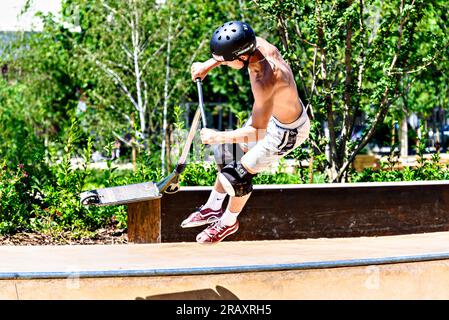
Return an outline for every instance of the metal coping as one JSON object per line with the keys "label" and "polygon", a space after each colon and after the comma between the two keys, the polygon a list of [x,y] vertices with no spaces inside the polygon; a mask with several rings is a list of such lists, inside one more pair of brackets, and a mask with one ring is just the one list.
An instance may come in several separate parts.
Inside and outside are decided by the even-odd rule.
{"label": "metal coping", "polygon": [[47,272],[0,272],[0,280],[8,280],[15,279],[19,280],[44,279],[81,278],[134,277],[163,276],[209,275],[214,274],[241,273],[271,271],[284,271],[316,269],[364,266],[419,262],[449,259],[449,252],[418,255],[376,258],[359,259],[324,261],[278,264],[245,265],[239,266],[205,267],[162,269],[121,270],[85,271]]}

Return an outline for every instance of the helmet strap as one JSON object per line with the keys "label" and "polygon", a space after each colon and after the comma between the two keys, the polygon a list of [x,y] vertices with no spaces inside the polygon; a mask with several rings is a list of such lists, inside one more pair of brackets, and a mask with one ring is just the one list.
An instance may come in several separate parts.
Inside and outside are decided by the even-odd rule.
{"label": "helmet strap", "polygon": [[250,59],[255,52],[256,50],[253,51],[253,52],[249,54],[248,59],[246,61],[241,59],[242,58],[238,57],[238,60],[242,62],[243,62],[244,66],[240,69],[242,70],[247,69],[250,63],[249,64]]}

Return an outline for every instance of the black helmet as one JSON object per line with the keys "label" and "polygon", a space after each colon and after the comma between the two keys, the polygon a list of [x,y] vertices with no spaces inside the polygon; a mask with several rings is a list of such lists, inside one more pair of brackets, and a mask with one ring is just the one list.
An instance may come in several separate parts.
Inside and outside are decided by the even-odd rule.
{"label": "black helmet", "polygon": [[240,55],[249,53],[250,54],[254,52],[256,48],[256,39],[255,34],[251,27],[247,23],[239,21],[229,21],[216,29],[213,34],[210,43],[210,49],[212,54],[220,57],[220,59],[227,61],[233,61]]}

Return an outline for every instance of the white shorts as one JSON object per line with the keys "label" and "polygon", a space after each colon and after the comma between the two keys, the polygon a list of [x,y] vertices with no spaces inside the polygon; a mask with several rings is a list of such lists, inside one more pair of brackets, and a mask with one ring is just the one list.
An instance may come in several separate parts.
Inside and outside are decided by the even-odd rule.
{"label": "white shorts", "polygon": [[[259,141],[246,144],[239,144],[244,151],[248,150],[246,154],[242,156],[241,161],[243,165],[253,173],[258,173],[267,169],[273,164],[285,156],[299,146],[308,138],[310,129],[310,121],[304,107],[302,113],[298,119],[291,123],[287,124],[282,123],[272,116],[269,121],[265,137]],[[251,124],[251,118],[244,124],[246,126]]]}
{"label": "white shorts", "polygon": [[[256,142],[233,144],[224,144],[214,145],[213,149],[215,161],[220,169],[232,161],[241,161],[252,173],[258,173],[268,169],[280,159],[292,151],[304,142],[308,137],[310,129],[310,121],[304,108],[304,110],[299,118],[292,123],[286,124],[279,122],[275,117],[271,117],[268,124],[266,134],[264,138]],[[244,127],[252,124],[251,118],[249,118],[243,126]]]}

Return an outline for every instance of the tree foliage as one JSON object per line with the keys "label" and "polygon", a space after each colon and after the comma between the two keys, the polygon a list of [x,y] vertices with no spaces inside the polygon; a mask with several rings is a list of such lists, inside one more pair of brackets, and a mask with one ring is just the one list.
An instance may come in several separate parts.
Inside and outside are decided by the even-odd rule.
{"label": "tree foliage", "polygon": [[[259,35],[276,44],[293,68],[302,98],[314,118],[311,139],[316,159],[325,155],[330,181],[344,181],[353,159],[371,140],[377,128],[391,117],[400,118],[415,112],[426,118],[435,106],[445,107],[448,103],[447,84],[448,60],[447,3],[442,0],[423,1],[341,0],[328,1],[274,0],[236,1],[175,0],[159,1],[127,0],[63,0],[63,17],[40,14],[45,26],[43,32],[20,35],[2,59],[9,65],[9,86],[18,86],[7,95],[20,95],[20,108],[28,127],[46,148],[70,126],[70,119],[75,116],[84,130],[84,139],[80,139],[80,147],[85,146],[88,135],[93,137],[93,148],[102,152],[114,139],[143,148],[157,159],[163,141],[167,141],[167,158],[170,151],[175,107],[197,100],[196,88],[190,77],[189,69],[192,61],[204,61],[210,57],[208,43],[212,30],[224,21],[235,19],[248,21]],[[226,68],[218,68],[209,74],[204,83],[206,101],[225,103],[235,112],[248,111],[253,101],[246,73]],[[364,127],[361,137],[356,135]]]}
{"label": "tree foliage", "polygon": [[[284,1],[262,0],[256,2],[267,18],[273,21],[275,30],[279,35],[285,57],[296,71],[299,88],[309,108],[313,109],[316,121],[323,122],[323,128],[320,133],[328,139],[327,150],[318,150],[322,153],[326,153],[329,179],[333,181],[344,181],[351,163],[373,136],[377,127],[384,121],[387,114],[401,107],[400,98],[408,97],[414,85],[425,80],[425,72],[443,64],[447,73],[448,34],[446,17],[448,6],[446,1],[437,0],[431,1],[400,0],[392,1],[371,0],[299,1]],[[360,138],[353,139],[359,121],[364,121],[364,131]],[[428,105],[415,105],[415,109],[426,110]],[[414,102],[423,97],[418,94],[413,96]]]}

